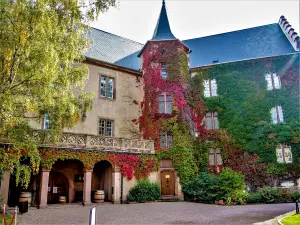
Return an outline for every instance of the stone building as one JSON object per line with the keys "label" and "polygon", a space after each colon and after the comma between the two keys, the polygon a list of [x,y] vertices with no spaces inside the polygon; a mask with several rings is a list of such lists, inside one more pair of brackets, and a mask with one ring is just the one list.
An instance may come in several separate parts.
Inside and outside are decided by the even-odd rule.
{"label": "stone building", "polygon": [[[149,94],[147,77],[152,82],[155,77],[146,74],[145,62],[153,52],[160,52],[159,57],[149,64],[154,68],[153,76],[158,74],[161,78],[171,85],[182,78],[180,68],[175,66],[171,68],[169,64],[182,64],[189,69],[187,76],[195,77],[202,70],[208,69],[220,65],[232,65],[239,62],[254,62],[262,59],[266,60],[284,57],[296,61],[296,66],[299,70],[299,54],[300,42],[299,37],[285,18],[281,16],[278,23],[271,24],[237,31],[186,40],[179,40],[172,34],[168,19],[164,0],[153,36],[145,45],[92,27],[89,31],[89,36],[92,41],[92,46],[85,55],[85,63],[89,69],[89,76],[85,87],[85,91],[96,93],[92,110],[83,114],[80,122],[71,129],[65,129],[59,142],[55,145],[41,145],[43,160],[46,162],[38,175],[33,176],[29,190],[35,197],[34,201],[40,207],[45,207],[49,204],[58,202],[58,196],[66,196],[68,202],[82,202],[87,205],[93,201],[93,194],[95,190],[105,190],[105,201],[119,203],[126,200],[129,189],[137,183],[135,175],[130,179],[123,175],[120,161],[125,157],[142,157],[147,156],[150,161],[155,155],[155,149],[171,147],[174,141],[171,133],[162,133],[158,127],[145,126],[141,128],[140,124],[134,122],[145,113],[145,108],[149,107],[146,117],[156,113],[154,107],[158,113],[167,115],[172,112],[173,102],[172,98],[181,98],[184,94],[178,92],[178,96],[170,96],[163,88],[155,90],[155,97],[145,102]],[[148,166],[150,180],[158,182],[161,186],[161,191],[164,196],[172,196],[179,199],[183,199],[179,178],[171,160],[167,159],[159,161],[159,167]],[[16,204],[21,189],[15,186],[15,182],[8,172],[4,173],[1,184],[1,193],[5,201],[12,205]],[[207,130],[216,130],[222,125],[217,112],[205,112],[201,126]],[[205,98],[212,98],[220,94],[218,80],[213,78],[204,79],[203,88]],[[286,83],[279,81],[285,74],[274,71],[264,74],[267,84],[267,90],[278,89]],[[290,147],[283,145],[277,151],[278,162],[287,163],[292,159]],[[219,149],[210,149],[208,165],[213,166],[222,166],[222,160]],[[276,123],[283,123],[284,111],[280,105],[274,105],[269,116]],[[42,133],[49,128],[48,119],[46,114],[44,120],[39,123],[32,122],[32,126],[37,129],[36,135],[39,139]],[[53,159],[47,158],[50,151],[58,152]],[[192,132],[194,136],[200,135],[192,126]],[[183,109],[182,115],[188,114],[188,109]],[[182,81],[182,91],[187,89]],[[181,61],[182,54],[188,61]],[[141,102],[147,105],[141,109]],[[144,166],[140,158],[139,166]],[[74,155],[68,158],[63,155]],[[155,131],[152,135],[150,129]]]}

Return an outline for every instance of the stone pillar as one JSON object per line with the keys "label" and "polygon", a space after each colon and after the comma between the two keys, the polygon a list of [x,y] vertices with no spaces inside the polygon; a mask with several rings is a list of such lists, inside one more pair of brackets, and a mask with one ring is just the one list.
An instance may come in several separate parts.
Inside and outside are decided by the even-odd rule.
{"label": "stone pillar", "polygon": [[3,203],[7,204],[8,200],[9,189],[10,177],[10,172],[9,170],[5,170],[3,173],[1,181],[1,194],[3,198]]}
{"label": "stone pillar", "polygon": [[121,192],[121,180],[122,176],[121,175],[120,169],[119,167],[115,165],[114,172],[113,170],[112,177],[112,185],[113,189],[112,200],[114,204],[120,204]]}
{"label": "stone pillar", "polygon": [[40,197],[39,208],[46,208],[47,206],[48,189],[49,177],[50,170],[45,168],[43,168],[41,172],[40,183]]}
{"label": "stone pillar", "polygon": [[90,205],[91,203],[91,191],[92,179],[92,175],[93,169],[90,169],[84,168],[84,176],[83,193],[83,204],[86,205]]}

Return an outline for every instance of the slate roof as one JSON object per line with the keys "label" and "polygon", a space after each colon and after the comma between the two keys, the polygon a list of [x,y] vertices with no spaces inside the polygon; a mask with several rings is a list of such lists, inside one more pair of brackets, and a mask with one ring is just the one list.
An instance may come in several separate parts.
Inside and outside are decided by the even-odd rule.
{"label": "slate roof", "polygon": [[165,5],[165,1],[163,1],[161,11],[157,22],[156,27],[154,31],[153,36],[151,40],[159,41],[160,40],[174,40],[176,39],[172,32],[171,31]]}
{"label": "slate roof", "polygon": [[[287,54],[296,52],[277,23],[267,25],[241,30],[193,39],[185,40],[182,42],[191,49],[190,58],[190,66],[191,68],[204,66],[212,64],[214,60],[218,60],[218,63],[223,63],[257,58],[274,56]],[[134,41],[109,33],[93,28],[91,28],[89,34],[89,38],[92,39],[92,45],[88,52],[84,55],[89,58],[113,64],[130,69],[136,70],[140,70],[140,58],[137,57],[144,45]]]}
{"label": "slate roof", "polygon": [[100,30],[90,27],[88,34],[88,38],[91,40],[90,47],[84,55],[85,57],[120,66],[135,70],[140,70],[140,60],[137,56],[143,46],[143,44],[113,34]]}
{"label": "slate roof", "polygon": [[218,63],[223,63],[264,57],[281,55],[296,52],[281,29],[279,23],[277,23],[241,30],[193,39],[183,41],[192,51],[190,55],[190,68],[199,67],[212,64],[214,60],[218,60]]}

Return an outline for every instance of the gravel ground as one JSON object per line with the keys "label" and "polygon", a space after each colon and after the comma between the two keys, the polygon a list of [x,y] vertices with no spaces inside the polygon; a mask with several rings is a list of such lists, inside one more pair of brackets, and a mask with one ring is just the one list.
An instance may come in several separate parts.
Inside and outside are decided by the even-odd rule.
{"label": "gravel ground", "polygon": [[[246,225],[271,219],[277,216],[293,210],[295,204],[280,204],[258,205],[232,206],[222,206],[183,202],[159,202],[155,203],[133,204],[105,204],[96,206],[96,220],[97,224],[184,224],[223,225]],[[70,205],[61,205],[56,208],[51,207],[46,209],[32,209],[27,213],[18,216],[18,225],[51,224],[62,224],[66,225],[77,224],[84,224],[88,225],[89,217],[89,210],[91,207],[68,204]]]}

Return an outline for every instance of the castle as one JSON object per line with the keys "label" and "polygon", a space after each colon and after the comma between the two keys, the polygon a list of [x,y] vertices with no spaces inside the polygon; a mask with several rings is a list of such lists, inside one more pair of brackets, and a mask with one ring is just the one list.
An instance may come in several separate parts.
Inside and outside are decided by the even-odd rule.
{"label": "castle", "polygon": [[[181,184],[189,178],[179,168],[182,162],[174,156],[166,154],[159,157],[157,151],[166,152],[173,147],[185,149],[194,149],[194,162],[187,162],[195,173],[206,167],[219,172],[225,165],[245,173],[249,186],[264,185],[255,180],[252,173],[257,173],[257,177],[265,178],[266,167],[253,160],[259,158],[275,168],[286,168],[282,174],[275,174],[279,178],[271,181],[275,185],[287,185],[296,186],[300,175],[298,167],[300,159],[299,136],[299,54],[300,42],[299,37],[285,17],[281,16],[277,23],[231,32],[186,40],[178,40],[171,30],[164,0],[153,36],[145,45],[131,40],[93,28],[88,31],[92,46],[86,53],[84,63],[88,66],[89,76],[84,91],[97,93],[91,110],[83,114],[80,122],[71,129],[65,129],[59,143],[52,145],[42,145],[40,150],[43,161],[39,174],[33,176],[29,189],[35,196],[34,202],[42,208],[52,203],[58,203],[59,196],[66,196],[68,202],[82,202],[87,205],[93,201],[94,190],[105,190],[105,201],[119,203],[126,200],[129,189],[134,186],[139,178],[146,176],[160,184],[162,196],[183,199]],[[1,184],[1,192],[5,201],[12,205],[16,204],[20,192],[9,172],[4,172]],[[42,122],[31,125],[37,129],[36,136],[49,128],[49,119],[46,115]]]}

